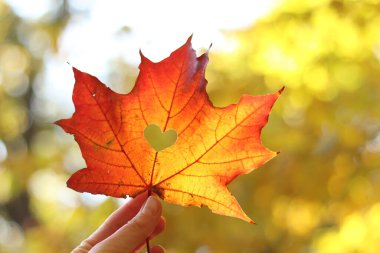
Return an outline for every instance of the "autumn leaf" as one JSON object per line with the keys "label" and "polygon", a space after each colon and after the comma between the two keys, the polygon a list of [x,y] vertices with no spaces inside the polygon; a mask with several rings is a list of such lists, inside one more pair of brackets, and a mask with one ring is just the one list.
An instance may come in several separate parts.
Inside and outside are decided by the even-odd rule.
{"label": "autumn leaf", "polygon": [[[206,92],[205,68],[208,61],[207,53],[197,57],[191,45],[191,36],[186,43],[167,58],[157,63],[152,62],[141,53],[140,73],[133,89],[129,94],[118,94],[107,87],[95,77],[74,68],[75,82],[73,97],[75,112],[71,118],[55,122],[68,133],[73,134],[80,147],[87,166],[73,174],[67,183],[69,187],[77,191],[118,197],[135,196],[144,191],[154,192],[165,201],[185,206],[207,206],[215,213],[235,217],[253,223],[227,188],[228,184],[239,175],[249,173],[278,154],[262,146],[260,138],[261,130],[267,122],[271,108],[282,91],[262,96],[242,96],[238,103],[222,108],[217,108],[212,105]],[[152,146],[143,134],[152,130],[158,139],[160,135],[171,134],[172,141],[163,147]]]}

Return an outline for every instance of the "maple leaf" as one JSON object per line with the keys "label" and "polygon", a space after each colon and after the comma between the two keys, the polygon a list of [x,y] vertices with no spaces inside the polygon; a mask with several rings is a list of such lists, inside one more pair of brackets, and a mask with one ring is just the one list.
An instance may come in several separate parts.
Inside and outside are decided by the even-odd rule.
{"label": "maple leaf", "polygon": [[[86,192],[117,197],[135,196],[144,191],[154,192],[165,201],[185,206],[207,206],[215,213],[235,217],[253,223],[227,188],[228,184],[239,175],[249,173],[278,154],[262,146],[260,138],[261,130],[267,122],[271,108],[281,92],[260,96],[242,96],[239,102],[223,108],[217,108],[212,105],[205,90],[207,82],[204,77],[208,56],[207,52],[198,58],[191,45],[191,36],[184,45],[175,51],[167,58],[157,63],[152,62],[141,53],[140,72],[134,87],[129,94],[119,94],[112,91],[95,77],[74,68],[75,82],[73,97],[75,112],[71,118],[55,122],[68,133],[73,134],[80,147],[87,166],[73,174],[67,183],[68,187],[80,192]],[[144,136],[144,131],[153,123],[164,132],[175,130],[178,138],[174,144],[160,151],[156,151]]]}

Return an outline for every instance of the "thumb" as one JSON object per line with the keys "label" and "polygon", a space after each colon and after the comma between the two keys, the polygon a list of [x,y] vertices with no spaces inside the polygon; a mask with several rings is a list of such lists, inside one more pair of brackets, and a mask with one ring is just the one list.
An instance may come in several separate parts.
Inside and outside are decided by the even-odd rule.
{"label": "thumb", "polygon": [[108,252],[112,253],[125,252],[132,252],[146,240],[152,233],[159,222],[162,212],[162,207],[160,202],[155,196],[150,196],[137,215],[132,219],[125,225],[115,232],[114,234],[95,246],[90,252],[92,253],[101,252]]}

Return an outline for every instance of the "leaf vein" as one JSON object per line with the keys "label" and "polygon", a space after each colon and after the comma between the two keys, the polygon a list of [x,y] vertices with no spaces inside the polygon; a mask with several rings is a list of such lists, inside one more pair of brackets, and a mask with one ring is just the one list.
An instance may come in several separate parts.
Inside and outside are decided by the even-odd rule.
{"label": "leaf vein", "polygon": [[[112,127],[109,121],[109,120],[103,110],[101,106],[98,102],[96,98],[98,97],[91,96],[96,102],[105,119],[113,133],[118,143],[121,148],[121,150],[124,154],[130,163],[135,172],[146,186],[147,186],[147,184],[144,179],[138,171],[128,155],[124,149],[124,147],[122,146],[120,141],[118,137]],[[85,86],[90,93],[91,95],[92,93],[86,83]]]}

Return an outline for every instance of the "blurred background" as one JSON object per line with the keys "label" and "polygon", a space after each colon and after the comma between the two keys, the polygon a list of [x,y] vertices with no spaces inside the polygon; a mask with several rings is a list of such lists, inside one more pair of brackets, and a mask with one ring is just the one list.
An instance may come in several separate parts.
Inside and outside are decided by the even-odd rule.
{"label": "blurred background", "polygon": [[206,1],[178,1],[0,0],[0,252],[17,252],[44,253],[69,252],[95,229],[123,200],[77,193],[65,187],[66,181],[73,172],[85,166],[78,147],[72,137],[53,124],[57,119],[70,117],[74,109],[70,98],[74,82],[71,66],[93,74],[119,92],[129,92],[138,73],[139,49],[150,59],[158,61],[166,57],[193,33],[193,46],[200,54],[213,44],[206,76],[209,82],[207,90],[214,104],[221,107],[237,101],[242,94],[256,95],[270,93],[286,86],[285,92],[276,104],[262,135],[263,143],[272,150],[281,151],[280,155],[253,173],[237,178],[229,187],[248,215],[256,221],[258,225],[251,225],[236,219],[213,214],[206,208],[186,208],[164,203],[167,229],[155,242],[163,244],[170,252],[221,253],[269,253],[273,252],[332,253],[375,253],[380,251],[380,0],[318,0]]}

